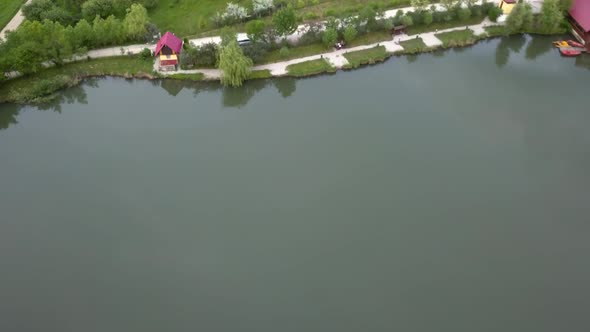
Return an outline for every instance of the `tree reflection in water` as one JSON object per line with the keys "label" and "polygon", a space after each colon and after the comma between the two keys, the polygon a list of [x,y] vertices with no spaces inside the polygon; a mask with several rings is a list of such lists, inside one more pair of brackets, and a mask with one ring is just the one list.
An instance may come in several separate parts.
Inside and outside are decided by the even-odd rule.
{"label": "tree reflection in water", "polygon": [[292,95],[296,90],[296,79],[294,78],[290,78],[286,77],[284,78],[278,78],[273,80],[273,82],[278,91],[284,99]]}

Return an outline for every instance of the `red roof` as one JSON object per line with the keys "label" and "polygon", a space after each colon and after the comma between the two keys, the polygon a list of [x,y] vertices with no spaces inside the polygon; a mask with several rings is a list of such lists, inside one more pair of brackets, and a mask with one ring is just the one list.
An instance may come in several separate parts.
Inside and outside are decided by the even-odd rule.
{"label": "red roof", "polygon": [[586,32],[590,31],[590,0],[574,0],[574,3],[571,8],[569,12],[570,14],[575,20]]}
{"label": "red roof", "polygon": [[176,53],[180,53],[182,49],[182,40],[177,37],[172,33],[170,32],[166,32],[160,39],[158,42],[155,51],[156,56],[164,46],[166,46]]}

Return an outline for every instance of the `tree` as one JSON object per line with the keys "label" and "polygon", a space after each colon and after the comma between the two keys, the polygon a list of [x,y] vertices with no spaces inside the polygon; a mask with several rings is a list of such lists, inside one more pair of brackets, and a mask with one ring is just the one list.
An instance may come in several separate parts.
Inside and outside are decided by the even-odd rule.
{"label": "tree", "polygon": [[369,6],[365,6],[360,12],[358,16],[359,21],[360,25],[361,25],[365,24],[367,29],[370,31],[375,29],[377,25],[377,19],[376,21],[377,14],[373,8]]}
{"label": "tree", "polygon": [[264,37],[266,26],[265,22],[261,20],[254,20],[248,22],[245,27],[248,38],[254,42],[259,41],[264,39]]}
{"label": "tree", "polygon": [[430,1],[428,0],[411,0],[411,6],[415,8],[416,11],[423,11],[430,5]]}
{"label": "tree", "polygon": [[453,7],[454,7],[460,2],[456,0],[441,0],[440,3],[447,11],[451,11]]}
{"label": "tree", "polygon": [[567,11],[571,8],[573,4],[573,0],[561,0],[559,1],[560,5],[560,9],[563,11]]}
{"label": "tree", "polygon": [[297,27],[297,21],[295,13],[292,8],[283,8],[277,12],[273,15],[272,22],[275,28],[278,35],[284,37],[296,31]]}
{"label": "tree", "polygon": [[274,5],[273,0],[254,0],[252,1],[253,9],[253,13],[260,16],[261,15],[270,12],[274,7]]}
{"label": "tree", "polygon": [[94,47],[95,43],[95,38],[93,29],[91,25],[84,18],[75,25],[73,33],[73,42],[78,45],[85,47],[90,48]]}
{"label": "tree", "polygon": [[81,10],[82,12],[82,16],[89,21],[93,20],[96,16],[100,16],[101,18],[105,19],[111,15],[116,15],[116,8],[115,3],[111,0],[88,0],[82,4]]}
{"label": "tree", "polygon": [[542,26],[542,30],[548,33],[555,33],[561,31],[561,25],[564,19],[558,0],[545,0],[542,6],[540,15],[540,19]]}
{"label": "tree", "polygon": [[464,21],[468,20],[471,16],[472,14],[470,9],[468,8],[460,8],[457,13],[458,18],[460,21]]}
{"label": "tree", "polygon": [[75,20],[74,18],[69,12],[62,8],[55,6],[54,7],[45,12],[44,11],[41,15],[41,20],[43,20],[47,19],[51,21],[55,21],[60,23],[63,25],[68,25],[72,24]]}
{"label": "tree", "polygon": [[322,38],[322,41],[326,47],[332,46],[337,42],[338,36],[338,32],[333,28],[329,28],[324,31]]}
{"label": "tree", "polygon": [[348,25],[345,29],[343,34],[344,40],[345,40],[347,44],[351,42],[355,39],[357,35],[357,31],[355,27],[352,25]]}
{"label": "tree", "polygon": [[[533,19],[532,8],[530,4],[518,3],[513,9],[506,19],[506,28],[508,33],[512,33],[526,31],[532,27]],[[551,1],[557,1],[555,0],[548,0]]]}
{"label": "tree", "polygon": [[225,11],[222,15],[221,13],[221,18],[226,24],[243,20],[248,16],[246,8],[234,3],[231,2],[227,4],[227,6]]}
{"label": "tree", "polygon": [[406,15],[401,18],[401,23],[406,26],[411,26],[413,25],[413,21],[411,17],[411,16]]}
{"label": "tree", "polygon": [[425,11],[423,14],[423,21],[424,25],[428,26],[429,25],[433,22],[433,17],[432,12],[428,11]]}
{"label": "tree", "polygon": [[50,0],[34,0],[29,4],[23,6],[22,10],[23,14],[28,20],[33,21],[41,21],[43,14],[49,11],[54,7],[54,3]]}
{"label": "tree", "polygon": [[222,47],[219,52],[219,68],[222,72],[221,79],[221,83],[225,86],[240,87],[244,81],[249,77],[253,63],[252,60],[244,55],[235,38],[233,38],[228,44]]}
{"label": "tree", "polygon": [[139,40],[144,38],[147,32],[146,27],[147,22],[148,24],[148,16],[147,11],[142,5],[138,4],[132,4],[130,8],[127,10],[127,14],[124,20],[124,25],[127,33],[127,37],[131,40]]}
{"label": "tree", "polygon": [[488,14],[489,19],[493,22],[496,22],[497,20],[503,13],[502,9],[497,6],[494,6],[489,9]]}

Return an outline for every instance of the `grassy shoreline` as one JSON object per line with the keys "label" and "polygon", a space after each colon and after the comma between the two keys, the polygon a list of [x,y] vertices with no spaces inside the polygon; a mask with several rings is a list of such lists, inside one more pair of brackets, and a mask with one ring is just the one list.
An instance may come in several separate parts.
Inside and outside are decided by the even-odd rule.
{"label": "grassy shoreline", "polygon": [[[209,79],[200,73],[192,74],[178,73],[165,76],[153,72],[153,64],[151,59],[143,60],[138,56],[117,56],[114,57],[94,59],[71,63],[58,67],[48,68],[34,74],[0,82],[0,103],[33,104],[43,103],[54,99],[60,90],[80,84],[85,78],[109,76],[144,79],[168,79],[194,81],[201,81]],[[405,49],[394,53],[388,52],[384,46],[377,46],[364,50],[348,52],[342,55],[350,62],[341,68],[334,67],[324,59],[308,61],[288,66],[286,75],[299,78],[335,72],[340,69],[345,70],[355,69],[387,60],[390,56],[410,55],[429,52],[440,49],[471,46],[482,40],[506,35],[502,28],[492,27],[487,27],[485,35],[474,35],[471,30],[458,30],[437,34],[443,44],[437,47],[427,47],[420,38],[399,42]],[[248,80],[273,78],[269,70],[253,70]]]}

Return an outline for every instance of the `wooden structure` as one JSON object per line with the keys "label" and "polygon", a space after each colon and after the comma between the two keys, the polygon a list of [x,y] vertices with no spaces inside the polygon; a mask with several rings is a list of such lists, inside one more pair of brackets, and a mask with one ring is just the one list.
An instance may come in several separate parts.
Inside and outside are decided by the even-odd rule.
{"label": "wooden structure", "polygon": [[404,25],[398,25],[400,26],[395,26],[391,29],[390,33],[393,35],[398,35],[407,33],[406,32],[406,26]]}
{"label": "wooden structure", "polygon": [[504,15],[506,15],[510,14],[510,13],[516,4],[516,0],[502,0],[501,2],[500,0],[499,6],[502,10]]}
{"label": "wooden structure", "polygon": [[160,70],[176,70],[178,63],[178,56],[182,50],[182,40],[170,32],[166,32],[160,39],[157,44],[154,53],[157,58],[158,56],[159,66]]}
{"label": "wooden structure", "polygon": [[590,51],[590,0],[574,0],[573,4],[569,12],[569,22],[571,23],[573,30],[572,32],[579,41],[584,44],[587,50]]}

